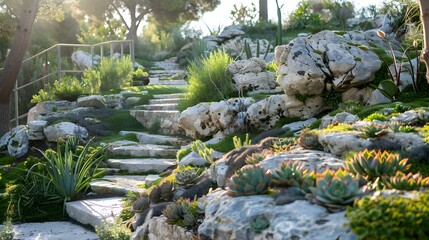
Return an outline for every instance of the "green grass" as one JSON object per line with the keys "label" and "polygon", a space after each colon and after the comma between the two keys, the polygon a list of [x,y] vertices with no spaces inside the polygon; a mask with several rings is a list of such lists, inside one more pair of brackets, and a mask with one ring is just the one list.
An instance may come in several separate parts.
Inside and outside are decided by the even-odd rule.
{"label": "green grass", "polygon": [[[221,142],[214,144],[209,144],[205,145],[209,148],[213,148],[216,151],[225,153],[230,151],[234,149],[233,137],[236,136],[240,137],[241,140],[244,141],[246,137],[246,133],[236,133],[234,134],[228,135],[228,136],[224,138]],[[250,133],[249,136],[251,138],[253,137]]]}
{"label": "green grass", "polygon": [[[149,99],[153,99],[153,95],[160,94],[167,94],[184,93],[186,90],[186,88],[180,87],[172,87],[160,85],[147,85],[145,86],[138,86],[128,87],[124,88],[124,90],[136,92],[136,96],[140,97],[140,101],[136,104],[140,105],[149,104]],[[149,93],[145,94],[140,94],[138,93],[142,91],[146,91]]]}

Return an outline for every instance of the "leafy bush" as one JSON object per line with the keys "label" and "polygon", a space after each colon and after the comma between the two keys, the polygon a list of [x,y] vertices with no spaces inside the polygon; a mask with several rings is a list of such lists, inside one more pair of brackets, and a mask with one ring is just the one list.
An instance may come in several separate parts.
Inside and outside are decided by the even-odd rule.
{"label": "leafy bush", "polygon": [[108,91],[112,89],[115,90],[119,90],[126,86],[129,86],[131,83],[131,78],[130,74],[133,69],[133,66],[130,57],[126,56],[119,59],[111,58],[102,58],[99,68],[101,80],[100,91],[104,92]]}
{"label": "leafy bush", "polygon": [[44,89],[39,90],[38,94],[33,96],[31,103],[37,103],[45,101],[49,101],[58,99],[61,100],[74,101],[81,95],[90,93],[86,84],[75,77],[65,76],[59,81],[56,80],[52,86],[48,84],[47,87],[47,91],[43,90]]}
{"label": "leafy bush", "polygon": [[0,232],[0,239],[3,240],[12,240],[14,239],[14,235],[13,228],[12,224],[10,220],[7,220]]}
{"label": "leafy bush", "polygon": [[188,80],[189,85],[184,98],[179,103],[179,109],[182,110],[202,102],[213,102],[218,101],[232,97],[233,94],[232,89],[232,82],[231,77],[226,70],[228,65],[232,62],[232,60],[225,51],[216,50],[208,55],[210,56],[202,58],[200,62],[192,62],[188,67],[188,71],[189,75]]}
{"label": "leafy bush", "polygon": [[382,240],[395,239],[399,240],[418,239],[429,239],[429,193],[420,193],[417,199],[410,199],[397,196],[384,197],[380,196],[374,199],[369,196],[355,202],[354,206],[347,209],[346,215],[350,220],[349,224],[353,232],[361,239],[375,239]]}
{"label": "leafy bush", "polygon": [[88,92],[91,94],[98,94],[100,91],[101,81],[101,77],[100,72],[91,68],[86,68],[83,74],[82,80],[87,87]]}

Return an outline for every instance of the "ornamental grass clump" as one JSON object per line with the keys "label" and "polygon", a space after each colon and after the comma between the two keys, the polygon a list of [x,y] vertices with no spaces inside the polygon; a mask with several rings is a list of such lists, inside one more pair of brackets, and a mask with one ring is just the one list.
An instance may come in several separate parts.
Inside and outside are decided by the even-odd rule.
{"label": "ornamental grass clump", "polygon": [[235,173],[230,179],[228,184],[227,193],[228,195],[233,197],[242,196],[258,195],[267,194],[268,190],[270,184],[271,178],[270,174],[266,172],[266,171],[263,167],[255,165],[248,165],[237,171]]}
{"label": "ornamental grass clump", "polygon": [[411,167],[407,163],[408,159],[401,159],[400,154],[390,153],[387,151],[383,151],[368,150],[366,149],[354,155],[350,159],[346,160],[344,168],[349,172],[356,176],[360,176],[364,177],[367,181],[373,181],[380,177],[387,177],[395,175],[397,171],[406,171]]}
{"label": "ornamental grass clump", "polygon": [[199,61],[195,61],[190,64],[187,69],[189,74],[188,77],[188,81],[189,85],[184,98],[179,103],[179,109],[182,111],[189,107],[196,105],[202,102],[215,102],[230,98],[233,94],[232,79],[227,71],[227,67],[233,60],[225,51],[217,50],[210,53],[208,57],[202,57]]}
{"label": "ornamental grass clump", "polygon": [[364,190],[359,187],[359,183],[358,179],[353,178],[347,171],[341,169],[334,172],[335,171],[329,170],[329,169],[322,173],[318,173],[316,177],[316,187],[310,187],[312,195],[311,197],[315,200],[315,202],[328,208],[332,210],[340,210],[344,209],[346,205],[351,205],[355,199],[360,198],[364,194]]}
{"label": "ornamental grass clump", "polygon": [[421,174],[419,173],[414,174],[412,173],[405,174],[405,173],[398,171],[395,175],[384,179],[384,182],[387,187],[393,189],[410,191],[415,190],[420,190],[423,188],[429,188],[429,177],[423,178]]}

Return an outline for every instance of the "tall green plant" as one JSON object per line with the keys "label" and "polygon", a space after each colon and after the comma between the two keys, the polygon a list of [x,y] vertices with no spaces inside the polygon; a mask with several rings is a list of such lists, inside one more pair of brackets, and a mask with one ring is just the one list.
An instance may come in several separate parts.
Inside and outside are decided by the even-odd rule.
{"label": "tall green plant", "polygon": [[102,59],[99,67],[101,82],[100,90],[103,92],[108,91],[112,89],[115,90],[119,90],[126,86],[129,86],[132,82],[130,74],[133,70],[133,66],[130,57],[126,56],[119,59],[111,58],[104,58]]}
{"label": "tall green plant", "polygon": [[65,143],[64,149],[58,148],[57,152],[49,151],[42,153],[47,162],[41,164],[44,170],[40,172],[33,171],[33,168],[40,164],[35,165],[29,170],[29,174],[33,174],[43,179],[48,181],[53,190],[51,200],[64,202],[74,200],[88,189],[90,183],[93,179],[101,176],[103,172],[98,170],[98,166],[103,160],[103,155],[97,153],[106,149],[100,148],[89,155],[89,143],[84,146],[79,155],[77,155],[71,150],[72,146],[68,145],[73,141],[69,141]]}
{"label": "tall green plant", "polygon": [[217,50],[211,53],[210,53],[208,57],[203,57],[200,61],[192,62],[187,69],[189,74],[188,81],[189,85],[184,99],[179,102],[179,108],[182,110],[202,102],[209,102],[218,101],[232,97],[232,82],[231,77],[226,70],[228,65],[233,61],[224,50]]}

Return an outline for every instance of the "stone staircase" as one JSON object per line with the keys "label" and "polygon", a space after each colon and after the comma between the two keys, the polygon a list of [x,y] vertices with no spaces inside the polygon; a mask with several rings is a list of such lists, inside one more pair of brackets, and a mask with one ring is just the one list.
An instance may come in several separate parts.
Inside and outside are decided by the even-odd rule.
{"label": "stone staircase", "polygon": [[180,116],[180,113],[177,109],[179,100],[184,94],[161,94],[159,95],[154,95],[154,99],[149,100],[149,105],[136,106],[134,110],[130,110],[130,114],[134,117],[145,127],[149,129],[157,129],[160,133],[173,135],[182,134],[182,132],[178,125],[178,120]]}
{"label": "stone staircase", "polygon": [[[119,216],[123,206],[122,198],[130,191],[135,191],[141,193],[145,191],[144,187],[159,178],[159,174],[169,169],[175,168],[177,163],[175,156],[180,147],[189,144],[189,140],[179,137],[132,131],[120,131],[120,135],[134,134],[138,142],[125,140],[107,143],[109,153],[112,157],[106,161],[107,166],[113,175],[108,175],[99,180],[91,182],[91,194],[97,197],[95,199],[85,200],[67,203],[66,209],[69,216],[80,223],[89,224],[95,227],[101,225],[103,221],[113,221],[114,217]],[[147,128],[154,128],[153,124],[158,124],[160,133],[171,133],[175,131],[165,131],[173,126],[177,127],[177,121],[179,114],[177,107],[177,102],[183,94],[161,94],[159,95],[154,95],[154,99],[150,100],[149,104],[136,107],[134,110],[130,110],[130,114],[134,116]]]}
{"label": "stone staircase", "polygon": [[174,58],[167,59],[163,61],[155,62],[154,63],[156,70],[150,70],[149,72],[150,84],[156,84],[169,86],[182,87],[187,86],[187,83],[183,79],[187,72],[181,69],[178,63],[176,63],[177,59],[176,57],[172,57]]}

